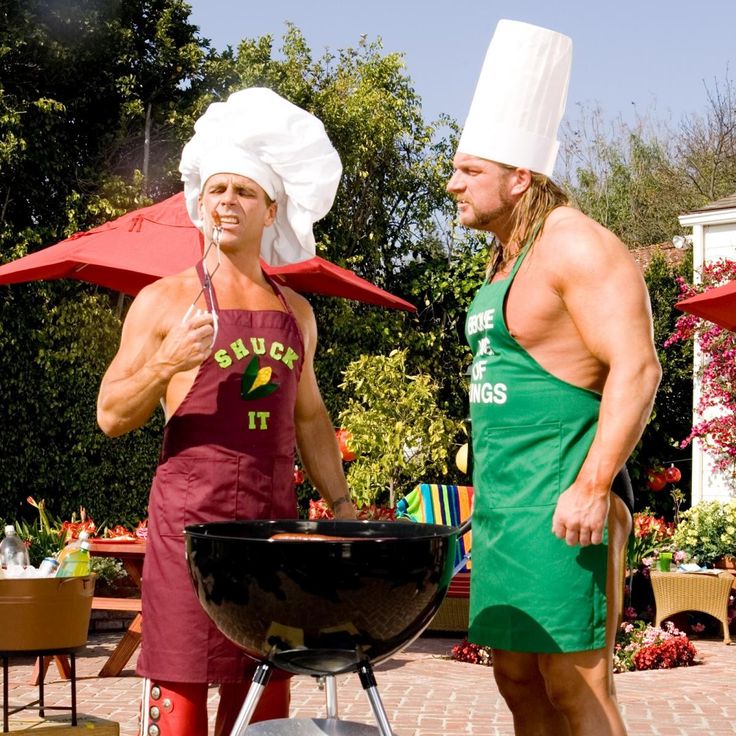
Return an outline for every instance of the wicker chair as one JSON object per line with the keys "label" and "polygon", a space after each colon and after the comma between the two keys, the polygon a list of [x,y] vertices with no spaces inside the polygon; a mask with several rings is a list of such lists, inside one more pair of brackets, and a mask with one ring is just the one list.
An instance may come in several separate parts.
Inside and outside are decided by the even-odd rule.
{"label": "wicker chair", "polygon": [[652,571],[650,575],[656,609],[655,626],[660,626],[662,621],[677,613],[688,611],[697,611],[711,615],[721,623],[725,644],[731,644],[729,631],[728,612],[728,603],[733,577],[729,572],[722,572],[715,575],[699,573],[664,572]]}

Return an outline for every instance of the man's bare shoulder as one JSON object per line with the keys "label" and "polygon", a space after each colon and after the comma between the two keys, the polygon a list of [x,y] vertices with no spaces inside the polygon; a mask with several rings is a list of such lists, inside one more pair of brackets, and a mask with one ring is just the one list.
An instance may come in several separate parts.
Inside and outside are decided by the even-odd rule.
{"label": "man's bare shoulder", "polygon": [[559,207],[552,211],[546,221],[539,244],[543,257],[557,266],[554,270],[569,273],[577,273],[594,271],[598,269],[609,269],[614,265],[621,268],[636,270],[636,265],[627,248],[615,234],[586,215],[573,207]]}
{"label": "man's bare shoulder", "polygon": [[305,297],[289,287],[283,286],[278,286],[281,292],[291,309],[294,313],[298,320],[304,317],[308,317],[314,314],[310,303]]}
{"label": "man's bare shoulder", "polygon": [[315,346],[317,335],[316,323],[314,313],[310,303],[306,298],[292,289],[287,287],[281,287],[281,290],[294,315],[298,325],[302,333],[302,336],[307,346]]}
{"label": "man's bare shoulder", "polygon": [[150,319],[162,314],[169,314],[175,311],[183,309],[182,315],[197,295],[200,289],[199,278],[195,269],[191,268],[179,273],[161,278],[145,286],[136,297],[131,307],[131,311],[146,316]]}
{"label": "man's bare shoulder", "polygon": [[544,227],[544,235],[554,239],[556,243],[561,244],[561,241],[569,242],[573,247],[577,244],[584,244],[590,240],[609,247],[626,248],[619,238],[612,232],[574,207],[565,206],[554,209],[548,216]]}

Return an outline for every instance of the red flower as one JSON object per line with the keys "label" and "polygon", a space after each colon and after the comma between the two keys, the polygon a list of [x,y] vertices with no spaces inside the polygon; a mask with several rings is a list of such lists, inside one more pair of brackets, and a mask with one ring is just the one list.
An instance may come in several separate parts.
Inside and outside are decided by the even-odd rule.
{"label": "red flower", "polygon": [[633,660],[636,670],[659,669],[666,669],[681,666],[690,666],[694,660],[697,652],[687,637],[677,636],[656,644],[642,648],[633,655]]}
{"label": "red flower", "polygon": [[355,460],[356,456],[355,452],[352,448],[353,444],[353,439],[352,434],[349,430],[343,429],[338,429],[336,433],[338,443],[343,461],[349,462]]}
{"label": "red flower", "polygon": [[492,665],[492,653],[490,648],[480,645],[468,642],[465,638],[460,644],[454,646],[451,651],[451,658],[455,660],[475,664],[480,664],[486,666]]}
{"label": "red flower", "polygon": [[[395,509],[383,507],[373,504],[357,508],[357,515],[359,520],[390,521],[395,520]],[[323,499],[309,501],[308,520],[333,519],[333,514]]]}

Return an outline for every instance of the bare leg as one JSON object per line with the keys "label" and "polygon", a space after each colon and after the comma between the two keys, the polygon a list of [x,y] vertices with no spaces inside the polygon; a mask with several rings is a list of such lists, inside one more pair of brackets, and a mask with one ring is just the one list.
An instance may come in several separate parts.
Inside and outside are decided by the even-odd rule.
{"label": "bare leg", "polygon": [[615,698],[615,685],[612,667],[613,655],[616,637],[621,622],[624,602],[624,590],[626,574],[626,551],[628,540],[632,527],[632,521],[630,513],[621,499],[612,493],[608,524],[609,538],[608,572],[607,583],[607,607],[606,640],[607,655],[611,666],[609,675],[611,696]]}
{"label": "bare leg", "polygon": [[574,653],[539,655],[540,666],[551,702],[566,717],[572,736],[625,736],[626,730],[615,699],[613,682],[612,659],[615,635],[620,617],[623,592],[623,552],[631,525],[631,518],[622,501],[613,495],[609,517],[609,560],[607,584],[608,609],[606,646],[602,649]]}
{"label": "bare leg", "polygon": [[493,650],[493,666],[494,676],[499,689],[513,715],[515,736],[569,736],[570,732],[565,717],[555,708],[550,699],[539,666],[539,655],[498,650]]}

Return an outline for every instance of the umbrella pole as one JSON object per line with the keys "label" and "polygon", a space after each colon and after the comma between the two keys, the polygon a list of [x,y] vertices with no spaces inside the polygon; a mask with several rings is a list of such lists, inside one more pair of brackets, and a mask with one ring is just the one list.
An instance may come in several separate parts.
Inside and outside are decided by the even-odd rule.
{"label": "umbrella pole", "polygon": [[123,292],[119,292],[117,302],[116,315],[119,320],[122,320],[124,304],[125,295]]}

